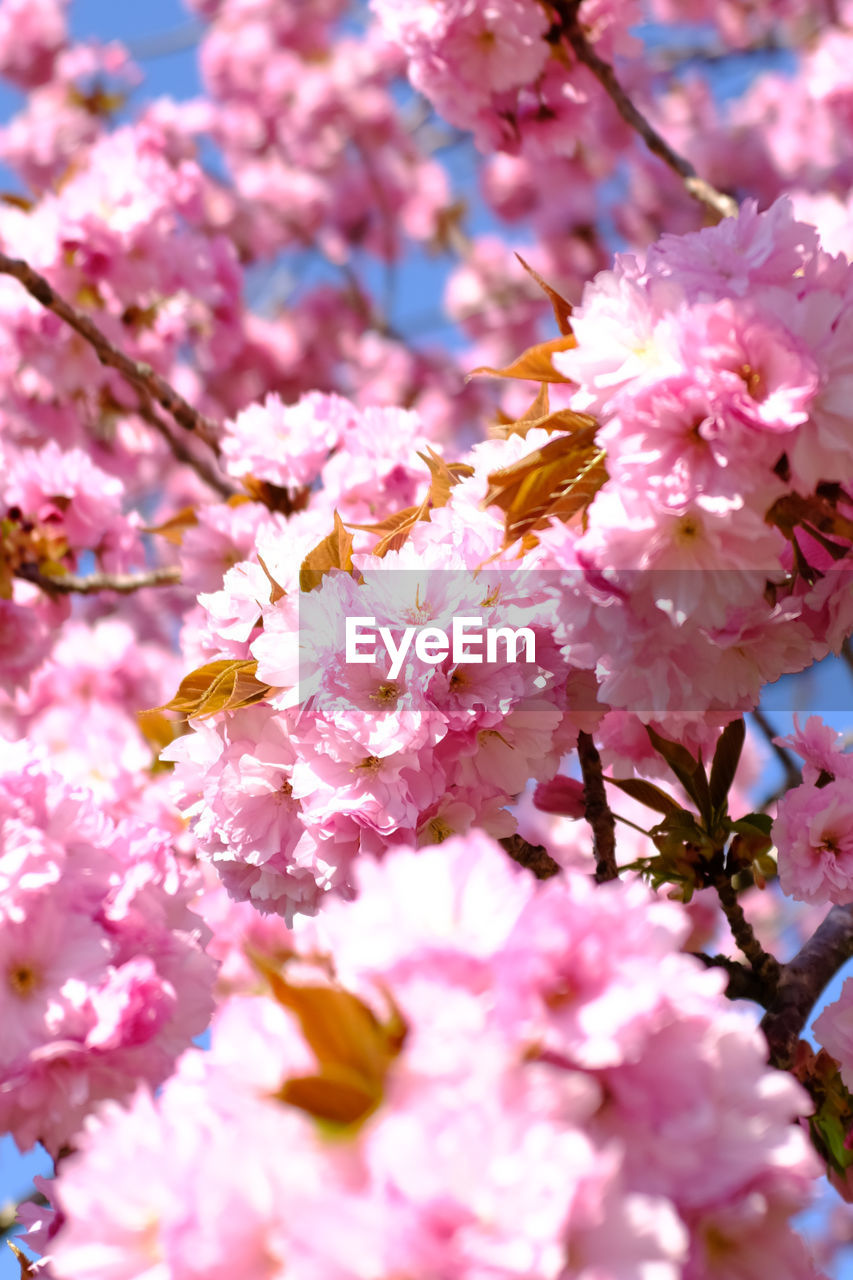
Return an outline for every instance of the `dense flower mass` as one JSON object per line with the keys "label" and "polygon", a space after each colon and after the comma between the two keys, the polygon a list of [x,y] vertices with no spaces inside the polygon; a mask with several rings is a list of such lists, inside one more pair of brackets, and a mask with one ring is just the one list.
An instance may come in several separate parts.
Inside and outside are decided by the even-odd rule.
{"label": "dense flower mass", "polygon": [[53,1276],[107,1280],[120,1267],[142,1273],[153,1257],[170,1278],[223,1275],[237,1255],[246,1280],[377,1274],[579,1278],[652,1275],[667,1280],[722,1275],[717,1261],[725,1240],[727,1275],[746,1275],[757,1252],[792,1280],[817,1276],[787,1219],[807,1199],[815,1165],[792,1119],[809,1105],[797,1085],[765,1066],[760,1036],[720,996],[720,980],[677,951],[687,923],[677,907],[657,902],[636,884],[597,889],[576,875],[540,887],[479,834],[425,851],[396,849],[380,865],[361,864],[358,902],[331,907],[320,923],[294,932],[291,959],[281,966],[260,948],[253,955],[268,984],[263,994],[234,994],[218,1010],[210,1053],[189,1052],[157,1100],[140,1090],[127,1111],[113,1107],[91,1122],[49,1193],[55,1210],[33,1212]]}
{"label": "dense flower mass", "polygon": [[[590,285],[573,319],[574,339],[552,357],[558,374],[572,380],[564,420],[578,434],[559,434],[561,410],[528,421],[450,461],[418,443],[418,417],[391,410],[356,411],[339,397],[311,395],[288,407],[272,396],[231,423],[224,447],[232,471],[248,471],[302,497],[294,515],[260,528],[253,554],[226,573],[221,591],[201,595],[192,651],[207,660],[252,665],[256,705],[222,710],[168,749],[202,849],[216,862],[232,893],[270,911],[314,911],[328,891],[350,897],[352,859],[402,839],[426,844],[478,826],[501,838],[516,830],[509,806],[531,780],[547,781],[583,730],[624,712],[684,731],[683,717],[705,714],[704,745],[733,714],[753,707],[763,683],[806,666],[838,645],[853,622],[843,536],[848,527],[845,460],[833,442],[848,422],[841,337],[853,309],[853,271],[821,251],[815,234],[782,203],[686,237],[664,239],[642,260],[627,257]],[[366,619],[401,643],[405,626],[449,628],[454,616],[479,619],[482,629],[530,625],[536,644],[535,662],[461,661],[454,651],[424,664],[410,647],[395,669],[379,649],[365,665],[346,654],[345,619]],[[299,571],[337,520],[351,526],[350,572],[339,558],[307,585]],[[512,486],[554,456],[553,497],[544,486],[528,515]],[[840,476],[840,498],[832,509],[819,487]],[[564,511],[558,495],[578,485],[581,497]],[[848,803],[840,782],[836,826]],[[840,541],[817,536],[817,521]]]}
{"label": "dense flower mass", "polygon": [[0,960],[4,1031],[0,1063],[0,1122],[23,1150],[40,1140],[54,1155],[67,1144],[99,1099],[129,1096],[140,1081],[156,1087],[171,1071],[176,1057],[207,1024],[212,1010],[213,963],[201,951],[206,932],[201,919],[190,910],[192,888],[163,831],[127,822],[117,825],[101,814],[85,791],[73,789],[36,759],[22,759],[6,746],[0,755],[0,913],[2,917]]}
{"label": "dense flower mass", "polygon": [[[813,715],[782,738],[761,712],[764,687],[840,652],[852,672],[853,436],[853,94],[850,83],[853,1],[483,0],[187,0],[191,25],[156,41],[105,38],[91,40],[68,0],[0,0],[0,74],[16,94],[0,134],[0,803],[0,1132],[54,1160],[45,1200],[22,1206],[28,1274],[67,1280],[826,1280],[842,1238],[835,1228],[810,1252],[792,1226],[820,1171],[853,1202],[853,998],[850,981],[821,1009],[822,990],[853,951],[853,762],[845,736]],[[141,98],[152,57],[164,75],[198,57],[195,96]],[[758,728],[785,776],[770,782]]]}

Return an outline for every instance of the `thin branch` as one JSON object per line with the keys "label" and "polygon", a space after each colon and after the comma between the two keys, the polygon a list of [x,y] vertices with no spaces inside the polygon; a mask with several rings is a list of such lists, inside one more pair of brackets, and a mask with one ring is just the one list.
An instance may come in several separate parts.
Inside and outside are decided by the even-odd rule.
{"label": "thin branch", "polygon": [[793,959],[783,967],[775,996],[761,1025],[768,1042],[771,1064],[787,1070],[793,1063],[799,1038],[811,1011],[826,986],[836,973],[853,954],[853,907],[836,905]]}
{"label": "thin branch", "polygon": [[181,438],[176,436],[149,401],[138,406],[135,412],[157,431],[166,443],[176,459],[192,468],[201,479],[213,490],[228,499],[241,491],[219,473],[215,465],[191,450]]}
{"label": "thin branch", "polygon": [[728,874],[723,872],[716,879],[714,883],[722,908],[730,927],[735,942],[748,961],[764,990],[764,998],[760,1002],[767,1007],[768,999],[772,997],[780,979],[781,967],[775,957],[764,950],[757,938],[752,926],[746,918]]}
{"label": "thin branch", "polygon": [[788,750],[775,741],[778,736],[777,732],[760,708],[756,707],[750,714],[782,766],[785,776],[785,790],[792,787],[799,786],[802,781],[802,774]]}
{"label": "thin branch", "polygon": [[560,864],[551,857],[543,846],[530,844],[519,835],[515,834],[498,840],[501,845],[515,862],[531,871],[536,878],[540,880],[548,879],[558,874],[561,870]]}
{"label": "thin branch", "polygon": [[218,454],[219,450],[217,425],[194,408],[168,383],[146,363],[133,360],[113,345],[88,316],[74,307],[58,294],[43,276],[37,272],[26,262],[0,253],[0,274],[9,275],[18,280],[31,296],[70,326],[91,345],[102,365],[116,369],[129,382],[146,396],[155,401],[184,429],[192,432]]}
{"label": "thin branch", "polygon": [[16,576],[40,587],[48,593],[89,595],[104,591],[110,591],[122,594],[129,594],[148,587],[174,586],[180,582],[180,569],[176,566],[160,567],[136,574],[119,574],[97,573],[82,577],[70,574],[58,576],[43,574],[34,566],[25,564],[16,569]]}
{"label": "thin branch", "polygon": [[613,102],[622,119],[642,137],[648,149],[680,177],[687,192],[721,218],[736,216],[738,209],[737,202],[730,196],[718,190],[697,174],[693,165],[673,149],[636,107],[620,83],[611,65],[600,58],[588,41],[581,28],[578,18],[579,0],[548,0],[558,19],[558,29],[568,42],[579,61],[591,71]]}
{"label": "thin branch", "polygon": [[618,872],[615,853],[615,821],[606,797],[600,756],[591,735],[582,731],[578,735],[578,754],[584,785],[584,801],[586,818],[593,832],[593,846],[596,863],[595,879],[600,883],[618,878]]}
{"label": "thin branch", "polygon": [[729,979],[725,994],[730,1000],[747,999],[764,1006],[767,996],[764,983],[753,969],[730,957],[720,954],[711,956],[703,952],[688,952],[709,968],[719,967],[725,970]]}

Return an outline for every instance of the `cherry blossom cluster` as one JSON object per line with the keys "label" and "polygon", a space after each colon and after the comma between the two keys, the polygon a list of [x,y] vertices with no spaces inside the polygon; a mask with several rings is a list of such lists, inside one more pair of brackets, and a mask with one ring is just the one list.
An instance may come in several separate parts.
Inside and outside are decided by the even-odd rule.
{"label": "cherry blossom cluster", "polygon": [[804,762],[802,785],[788,790],[779,802],[773,828],[773,837],[777,847],[780,885],[785,893],[797,900],[818,903],[853,903],[853,846],[850,817],[853,800],[853,758],[843,750],[842,736],[823,724],[819,717],[811,716],[804,729],[781,741],[799,754]]}
{"label": "cherry blossom cluster", "polygon": [[577,385],[571,405],[598,417],[609,478],[588,509],[585,530],[554,524],[539,537],[546,564],[575,563],[584,570],[584,599],[592,587],[607,612],[576,613],[557,636],[588,644],[597,655],[603,699],[614,705],[650,711],[747,708],[755,704],[762,684],[808,665],[839,645],[853,622],[848,588],[850,528],[844,488],[853,480],[848,387],[848,330],[853,320],[853,273],[847,261],[822,252],[815,229],[796,220],[783,200],[762,214],[748,202],[738,217],[689,236],[664,236],[644,257],[624,256],[588,286],[572,320],[578,347],[553,355],[554,365]]}
{"label": "cherry blossom cluster", "polygon": [[[853,271],[821,251],[815,234],[782,203],[679,239],[663,238],[643,260],[625,257],[591,284],[573,318],[576,344],[552,357],[560,374],[571,380],[568,412],[597,428],[593,456],[581,455],[582,466],[604,465],[582,519],[534,520],[522,542],[510,528],[494,482],[564,446],[568,468],[556,483],[572,491],[572,440],[533,423],[475,446],[456,464],[417,451],[418,419],[396,410],[356,412],[340,398],[314,395],[288,407],[272,396],[230,423],[223,448],[230,470],[251,470],[302,498],[304,509],[258,528],[254,553],[226,574],[221,590],[203,594],[183,633],[191,659],[251,663],[260,688],[254,706],[215,713],[167,750],[204,851],[215,859],[232,892],[272,911],[315,910],[326,891],[350,894],[349,868],[359,850],[378,853],[393,840],[431,841],[478,826],[503,837],[515,829],[506,807],[531,779],[548,779],[580,729],[598,725],[611,756],[642,770],[653,755],[640,719],[669,724],[701,750],[734,712],[753,707],[765,682],[803,668],[838,645],[852,623],[846,563],[850,526],[843,498],[832,508],[822,484],[849,484],[853,459],[843,452],[850,417],[845,394]],[[482,615],[484,626],[503,624],[521,609],[538,629],[537,665],[461,665],[450,655],[432,667],[346,664],[342,619],[366,616],[393,627]],[[354,526],[354,574],[332,572],[307,592],[297,568],[327,534],[334,520]],[[426,467],[444,476],[446,491],[435,505]]]}
{"label": "cherry blossom cluster", "polygon": [[[176,780],[194,818],[194,834],[236,898],[249,898],[264,911],[314,912],[328,890],[351,896],[351,865],[359,852],[378,854],[401,838],[428,845],[477,824],[497,836],[510,836],[516,823],[505,807],[532,777],[549,777],[589,717],[566,707],[566,684],[576,676],[550,640],[553,602],[532,600],[526,578],[506,571],[474,576],[461,561],[454,573],[444,548],[388,554],[382,571],[368,572],[361,584],[346,574],[326,576],[319,590],[300,600],[293,556],[295,530],[260,540],[262,566],[249,562],[228,571],[223,590],[200,598],[208,613],[206,634],[218,641],[218,660],[254,662],[257,679],[273,687],[263,703],[194,722],[194,733],[175,740],[164,756],[178,762]],[[455,665],[450,654],[438,665],[423,665],[409,649],[395,670],[381,650],[368,663],[346,663],[345,619],[372,616],[377,628],[387,626],[400,644],[405,628],[429,624],[451,630],[454,616],[478,617],[481,628],[527,625],[535,637],[536,661],[508,667],[502,655],[473,666]],[[271,603],[269,572],[285,593]]]}
{"label": "cherry blossom cluster", "polygon": [[176,1057],[205,1029],[211,1014],[214,962],[202,952],[207,930],[190,906],[195,887],[173,852],[168,834],[143,823],[112,823],[84,789],[71,787],[33,753],[22,758],[21,750],[3,742],[0,757],[0,876],[2,880],[0,963],[4,1032],[0,1063],[0,1123],[23,1150],[39,1141],[54,1155],[67,1145],[98,1100],[128,1097],[141,1081],[155,1088],[171,1073]]}
{"label": "cherry blossom cluster", "polygon": [[[839,736],[814,719],[775,747],[803,758],[802,783],[759,814],[746,792],[758,773],[740,722],[768,682],[837,651],[853,626],[848,577],[853,536],[853,269],[850,251],[851,5],[770,4],[594,0],[188,0],[199,21],[202,95],[135,106],[141,72],[122,45],[72,42],[65,0],[0,0],[0,72],[25,98],[0,135],[0,156],[21,185],[0,199],[0,990],[0,1125],[23,1149],[41,1141],[57,1162],[49,1209],[23,1209],[47,1280],[381,1277],[552,1277],[556,1280],[819,1280],[792,1223],[819,1168],[805,1134],[853,1200],[853,984],[814,1023],[821,1054],[772,1031],[792,986],[780,934],[810,932],[830,904],[853,905],[853,768]],[[798,80],[766,74],[733,106],[643,53],[634,25],[645,18],[714,24],[729,46],[749,46],[769,21],[803,51]],[[722,191],[755,197],[717,226],[687,195],[697,188],[639,153],[654,126]],[[507,646],[481,662],[446,642],[460,619]],[[425,341],[447,316],[470,347],[446,351]],[[723,991],[763,1003],[766,1040]],[[430,290],[409,281],[408,251],[429,259]],[[641,886],[639,875],[687,900],[686,910]],[[652,121],[626,124],[622,88]],[[523,662],[511,656],[506,632],[525,633]],[[371,655],[347,653],[355,620]],[[616,88],[602,84],[599,58],[615,63]],[[210,1051],[192,1046],[214,1016]],[[543,342],[551,306],[561,335]],[[609,268],[614,231],[627,247]]]}
{"label": "cherry blossom cluster", "polygon": [[818,1277],[789,1218],[808,1201],[815,1165],[801,1129],[791,1123],[809,1104],[791,1077],[766,1068],[761,1037],[720,995],[720,979],[678,952],[687,926],[679,907],[657,901],[637,884],[597,888],[577,874],[539,886],[481,834],[426,850],[394,849],[382,863],[361,863],[357,902],[331,904],[321,920],[293,933],[284,965],[254,944],[255,984],[225,1001],[216,1015],[210,1052],[189,1051],[157,1099],[141,1089],[126,1110],[111,1105],[90,1121],[55,1183],[42,1184],[54,1208],[24,1210],[51,1277],[100,1279],[156,1265],[173,1278],[224,1273],[237,1257],[248,1280],[355,1275],[600,1277],[654,1274],[664,1280],[756,1273],[759,1265],[798,1280]]}
{"label": "cherry blossom cluster", "polygon": [[[145,635],[146,614],[135,617],[129,610],[123,616],[53,617],[53,643],[27,682],[11,680],[16,671],[10,658],[5,665],[13,688],[5,699],[0,696],[0,738],[28,743],[49,758],[51,769],[72,786],[88,790],[100,810],[116,820],[129,819],[153,824],[187,847],[185,827],[170,796],[168,775],[156,766],[156,754],[172,736],[173,729],[164,715],[153,713],[138,721],[139,710],[162,704],[180,678],[181,662],[158,634]],[[19,610],[23,618],[38,618],[37,606],[31,603]],[[37,657],[33,646],[28,647],[29,658]]]}
{"label": "cherry blossom cluster", "polygon": [[438,217],[450,202],[445,171],[439,163],[422,155],[408,133],[390,91],[400,61],[391,48],[372,31],[361,35],[342,34],[334,24],[347,6],[338,0],[323,4],[282,6],[270,0],[248,5],[239,0],[227,0],[215,8],[201,50],[201,67],[208,96],[196,122],[222,147],[239,202],[232,209],[253,256],[266,256],[293,243],[317,241],[328,256],[339,262],[361,245],[386,260],[400,255],[403,234],[422,241],[436,235]]}

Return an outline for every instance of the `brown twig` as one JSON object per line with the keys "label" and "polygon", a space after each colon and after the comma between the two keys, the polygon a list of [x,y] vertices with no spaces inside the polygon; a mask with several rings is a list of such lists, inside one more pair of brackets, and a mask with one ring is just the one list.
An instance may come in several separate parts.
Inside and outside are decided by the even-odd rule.
{"label": "brown twig", "polygon": [[560,873],[561,867],[547,852],[543,846],[530,844],[519,835],[515,834],[498,841],[514,861],[520,865],[530,870],[537,879],[546,880]]}
{"label": "brown twig", "polygon": [[753,969],[730,957],[720,954],[711,956],[703,952],[688,952],[709,968],[719,967],[725,970],[729,979],[725,994],[730,1000],[747,999],[764,1006],[767,996],[764,983]]}
{"label": "brown twig", "polygon": [[607,800],[600,757],[591,735],[582,731],[578,735],[578,754],[584,785],[584,801],[586,818],[592,830],[596,867],[595,878],[599,883],[616,879],[618,874],[615,852],[615,820]]}
{"label": "brown twig", "polygon": [[782,968],[775,996],[761,1025],[768,1042],[771,1064],[787,1070],[793,1063],[799,1038],[813,1007],[826,986],[836,973],[853,954],[853,907],[836,905],[793,959]]}
{"label": "brown twig", "polygon": [[136,410],[139,416],[157,431],[166,443],[177,460],[191,467],[208,486],[225,498],[230,498],[241,491],[234,486],[220,474],[214,463],[200,456],[187,447],[183,439],[175,435],[168,425],[155,410],[150,402],[141,404]]}
{"label": "brown twig", "polygon": [[780,978],[781,968],[776,958],[764,950],[757,938],[752,926],[746,918],[728,874],[723,871],[714,882],[721,905],[730,927],[735,942],[746,958],[764,988],[764,999],[760,1002],[767,1006],[775,991]]}
{"label": "brown twig", "polygon": [[168,383],[146,363],[133,360],[113,345],[92,320],[61,297],[46,280],[26,262],[0,253],[0,273],[16,278],[33,298],[64,321],[90,344],[102,364],[115,369],[145,396],[157,402],[184,429],[192,432],[218,454],[218,426],[194,408]]}
{"label": "brown twig", "polygon": [[737,202],[730,196],[718,190],[697,174],[693,165],[673,149],[636,107],[621,85],[611,65],[603,60],[590,44],[581,28],[578,18],[579,0],[549,0],[550,7],[558,18],[558,31],[568,42],[578,60],[592,72],[612,101],[623,120],[641,136],[648,149],[680,177],[687,192],[721,218],[735,216],[738,211]]}
{"label": "brown twig", "polygon": [[48,593],[89,595],[104,591],[110,591],[122,594],[129,594],[148,587],[176,586],[180,580],[180,569],[176,566],[160,567],[136,574],[117,574],[97,573],[82,577],[70,574],[53,576],[41,573],[35,566],[21,565],[16,571],[16,576],[40,587]]}

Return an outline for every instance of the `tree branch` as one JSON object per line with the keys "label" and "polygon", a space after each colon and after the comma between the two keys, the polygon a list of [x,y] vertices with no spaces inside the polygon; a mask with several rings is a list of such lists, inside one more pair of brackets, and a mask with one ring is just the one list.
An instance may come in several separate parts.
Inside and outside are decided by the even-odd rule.
{"label": "tree branch", "polygon": [[117,574],[97,573],[83,577],[72,575],[53,576],[41,573],[36,567],[24,564],[15,571],[16,576],[40,587],[48,593],[89,595],[104,591],[111,591],[121,594],[130,594],[138,590],[150,587],[172,586],[180,583],[180,569],[176,566],[161,567],[137,574]]}
{"label": "tree branch", "polygon": [[57,293],[44,277],[37,272],[26,262],[0,253],[0,274],[9,275],[18,280],[31,296],[65,322],[90,344],[102,364],[115,369],[129,382],[149,398],[157,402],[184,429],[192,432],[218,454],[218,426],[195,409],[169,384],[146,363],[133,360],[116,348],[88,316],[75,308]]}
{"label": "tree branch", "polygon": [[578,735],[577,749],[584,783],[584,801],[586,818],[593,832],[593,845],[596,862],[595,878],[599,883],[618,878],[618,870],[615,854],[615,821],[606,797],[600,756],[591,735],[582,731]]}
{"label": "tree branch", "polygon": [[730,196],[718,190],[699,176],[691,163],[674,151],[636,107],[621,85],[612,67],[597,54],[582,31],[578,18],[579,0],[549,0],[550,6],[557,16],[559,32],[568,42],[578,60],[591,71],[613,102],[622,119],[639,134],[650,151],[659,158],[680,177],[687,192],[721,218],[735,216],[738,211],[737,202]]}
{"label": "tree branch", "polygon": [[720,954],[711,956],[703,952],[688,952],[686,954],[693,955],[708,968],[719,967],[725,969],[729,979],[725,994],[730,1000],[747,999],[764,1006],[767,996],[764,983],[753,969],[730,957]]}
{"label": "tree branch", "polygon": [[191,467],[208,486],[226,499],[240,492],[238,488],[234,486],[220,474],[214,464],[190,450],[181,438],[177,437],[155,410],[148,400],[139,406],[135,412],[154,428],[167,444],[173,455],[178,461]]}
{"label": "tree branch", "polygon": [[812,1009],[826,986],[835,974],[853,954],[853,907],[835,905],[812,936],[789,963],[783,966],[775,995],[761,1024],[769,1046],[771,1064],[788,1070],[794,1062],[798,1040]]}
{"label": "tree branch", "polygon": [[560,864],[551,857],[543,846],[530,844],[519,835],[515,834],[509,837],[501,838],[499,842],[513,860],[520,865],[530,870],[537,879],[542,880],[550,878],[558,874],[561,870]]}
{"label": "tree branch", "polygon": [[763,987],[764,997],[760,1002],[766,1007],[773,996],[780,978],[781,968],[776,958],[764,950],[757,938],[752,926],[746,918],[728,873],[722,872],[714,882],[723,911],[726,916],[735,942],[746,958]]}

